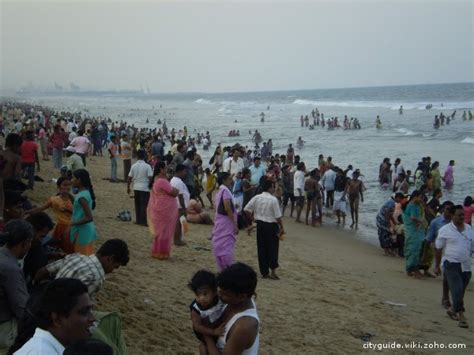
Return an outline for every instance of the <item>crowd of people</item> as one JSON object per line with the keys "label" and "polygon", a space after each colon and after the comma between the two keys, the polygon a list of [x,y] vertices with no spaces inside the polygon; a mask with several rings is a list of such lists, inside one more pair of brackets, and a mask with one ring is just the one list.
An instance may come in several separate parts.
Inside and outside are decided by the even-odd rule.
{"label": "crowd of people", "polygon": [[426,277],[434,277],[443,271],[443,289],[441,302],[450,318],[459,321],[459,326],[463,328],[469,327],[464,316],[463,296],[471,275],[471,256],[474,249],[474,231],[471,226],[474,209],[472,196],[467,196],[462,203],[456,204],[450,200],[442,201],[443,191],[452,189],[454,184],[454,169],[455,161],[451,159],[442,177],[439,170],[439,162],[431,162],[431,157],[422,157],[413,176],[409,170],[405,171],[400,158],[397,158],[392,166],[388,157],[380,164],[379,183],[385,187],[392,186],[394,195],[382,205],[376,219],[380,245],[386,255],[397,256],[405,258],[405,268],[407,275],[419,279]]}
{"label": "crowd of people", "polygon": [[[253,135],[253,149],[238,143],[231,146],[216,146],[209,162],[205,162],[197,149],[207,150],[212,144],[209,132],[192,137],[186,128],[169,130],[165,120],[159,128],[138,128],[132,125],[82,113],[58,112],[43,107],[4,102],[0,129],[5,140],[1,142],[0,159],[2,174],[0,211],[2,236],[0,262],[14,284],[2,284],[0,290],[8,301],[0,304],[0,347],[13,346],[10,351],[27,351],[47,337],[50,345],[65,348],[86,336],[69,339],[51,319],[57,305],[42,306],[51,313],[36,314],[34,295],[38,292],[40,305],[48,292],[73,292],[67,313],[83,307],[84,323],[88,332],[115,349],[126,350],[122,337],[111,340],[104,324],[115,322],[115,332],[120,325],[116,315],[89,314],[89,305],[104,282],[106,274],[128,263],[128,247],[124,241],[112,239],[107,241],[96,251],[97,232],[94,221],[95,194],[87,166],[88,155],[102,156],[105,147],[110,163],[110,183],[125,182],[128,196],[133,193],[136,225],[148,227],[153,237],[150,256],[159,260],[169,260],[173,246],[185,246],[188,223],[212,224],[210,236],[218,276],[200,270],[189,284],[197,297],[191,308],[193,327],[200,340],[200,352],[243,351],[253,355],[258,349],[258,316],[253,298],[258,278],[252,268],[235,260],[235,250],[239,231],[255,232],[259,271],[263,279],[279,280],[279,244],[285,237],[283,218],[287,209],[295,222],[317,227],[323,225],[323,218],[337,218],[336,223],[344,227],[346,215],[350,210],[351,228],[359,228],[359,204],[364,201],[364,180],[360,170],[349,165],[344,169],[336,165],[331,157],[320,154],[316,166],[309,168],[310,162],[303,162],[290,143],[284,154],[274,153],[272,139],[264,142],[258,130]],[[452,188],[454,183],[452,160],[442,178],[438,169],[439,163],[426,156],[419,164],[413,176],[403,168],[399,158],[392,167],[388,157],[380,165],[379,180],[382,187],[394,189],[395,197],[383,206],[377,218],[380,244],[387,255],[399,254],[407,259],[407,272],[410,276],[421,277],[423,260],[427,265],[431,246],[448,249],[454,237],[439,227],[438,236],[421,245],[426,228],[456,207],[440,201],[442,188]],[[41,148],[43,162],[52,157],[58,191],[40,206],[33,206],[23,194],[26,189],[34,189],[40,162],[38,152]],[[454,266],[444,273],[453,301],[448,312],[461,326],[468,325],[463,316],[462,295],[469,278]],[[326,122],[316,109],[311,113],[316,124],[338,126],[337,117]],[[37,325],[38,336],[31,327],[31,318],[26,325],[23,319],[32,315],[46,321]],[[463,214],[469,224],[472,214],[472,200],[466,199]],[[457,223],[454,228],[472,240],[471,228]],[[359,128],[357,121],[345,117],[344,128]],[[445,256],[443,268],[459,261]],[[119,159],[123,165],[123,180],[117,176]],[[56,224],[43,212],[49,209],[54,213]],[[436,253],[435,273],[439,272],[440,261]],[[414,183],[415,188],[408,201],[406,196]],[[215,217],[205,211],[207,201]],[[16,261],[24,258],[23,271]],[[428,201],[426,195],[432,192],[433,198]]]}
{"label": "crowd of people", "polygon": [[323,113],[319,112],[318,108],[316,108],[311,111],[311,118],[307,115],[300,115],[300,123],[301,127],[306,127],[310,130],[313,130],[317,127],[325,128],[326,126],[328,130],[333,130],[339,128],[343,128],[344,130],[355,129],[362,129],[358,118],[354,117],[349,118],[347,115],[344,115],[344,119],[342,125],[338,117],[325,118]]}

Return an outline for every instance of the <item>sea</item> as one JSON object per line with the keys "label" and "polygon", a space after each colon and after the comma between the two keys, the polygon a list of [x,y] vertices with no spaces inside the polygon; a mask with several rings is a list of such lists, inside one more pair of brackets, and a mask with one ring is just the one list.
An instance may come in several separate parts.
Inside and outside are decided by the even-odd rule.
{"label": "sea", "polygon": [[[344,169],[350,164],[361,171],[366,188],[364,201],[360,206],[359,230],[353,236],[374,244],[378,243],[375,225],[375,217],[382,204],[391,197],[392,191],[379,187],[378,176],[379,163],[387,156],[392,161],[399,157],[405,169],[415,170],[422,157],[429,156],[435,161],[439,161],[442,174],[450,159],[456,160],[454,189],[444,192],[443,200],[448,199],[461,204],[466,196],[474,194],[474,120],[462,120],[463,111],[471,110],[474,114],[474,83],[446,84],[309,90],[233,93],[192,93],[156,94],[109,92],[94,92],[63,94],[54,93],[22,95],[17,99],[72,112],[85,112],[89,115],[109,117],[115,121],[123,120],[138,127],[157,128],[157,120],[166,120],[168,127],[180,129],[186,126],[191,135],[210,131],[213,144],[208,152],[201,151],[206,166],[215,145],[219,142],[223,145],[231,145],[238,142],[251,148],[253,131],[259,130],[264,140],[273,139],[273,153],[285,153],[289,143],[295,145],[300,135],[306,143],[304,147],[296,150],[309,169],[316,167],[319,154],[332,157],[334,164]],[[316,126],[314,131],[300,126],[300,115],[311,115],[311,111],[316,108],[327,118],[338,116],[341,125],[345,115],[357,118],[362,126],[360,130],[329,129]],[[456,110],[455,119],[438,129],[433,128],[434,116],[441,114],[450,115]],[[228,137],[229,130],[240,130],[241,137]],[[382,128],[377,130],[374,123],[378,114],[382,122]],[[334,219],[325,217],[327,224],[334,225]],[[259,122],[262,111],[265,115],[265,123]],[[399,113],[399,107],[403,105],[403,114]]]}

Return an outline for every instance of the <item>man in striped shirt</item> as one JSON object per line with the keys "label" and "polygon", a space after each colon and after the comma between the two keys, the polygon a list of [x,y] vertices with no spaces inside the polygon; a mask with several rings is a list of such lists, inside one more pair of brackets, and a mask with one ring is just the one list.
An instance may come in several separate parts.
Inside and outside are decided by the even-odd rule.
{"label": "man in striped shirt", "polygon": [[129,252],[127,244],[123,241],[119,239],[110,239],[105,242],[94,255],[87,256],[77,253],[69,255],[62,259],[49,264],[38,271],[35,278],[35,284],[51,276],[58,278],[71,278],[78,279],[84,283],[88,288],[89,295],[93,299],[102,286],[105,279],[105,275],[112,272],[121,266],[127,265],[129,258]]}

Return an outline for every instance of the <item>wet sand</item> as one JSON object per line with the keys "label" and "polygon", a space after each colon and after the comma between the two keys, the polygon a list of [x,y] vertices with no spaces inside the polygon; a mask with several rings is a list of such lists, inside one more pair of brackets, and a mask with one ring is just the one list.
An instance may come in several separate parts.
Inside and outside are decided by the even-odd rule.
{"label": "wet sand", "polygon": [[[403,344],[412,342],[433,343],[465,343],[469,348],[463,352],[474,353],[474,300],[472,283],[468,288],[465,298],[470,329],[460,329],[456,322],[449,319],[441,305],[441,282],[440,278],[419,280],[408,278],[404,272],[403,259],[383,256],[380,249],[364,242],[354,234],[332,227],[314,228],[296,223],[285,217],[286,240],[280,244],[280,281],[259,279],[256,302],[261,320],[261,353],[285,354],[324,353],[351,353],[363,351],[364,339],[370,339],[374,343],[398,342]],[[109,176],[110,166],[108,157],[90,157],[87,166],[91,174],[97,199],[97,206],[94,217],[99,233],[98,245],[110,238],[123,238],[131,249],[130,264],[107,276],[104,288],[99,292],[97,308],[106,311],[117,311],[123,316],[123,330],[131,354],[198,354],[198,342],[191,329],[189,307],[194,295],[187,287],[187,283],[195,271],[203,267],[216,272],[209,239],[211,226],[191,225],[186,247],[173,247],[171,260],[161,261],[150,258],[151,236],[147,228],[138,226],[131,222],[122,222],[116,218],[118,212],[126,207],[134,217],[133,199],[127,196],[125,183],[111,183],[103,178]],[[35,204],[41,204],[56,191],[56,185],[50,180],[57,177],[50,162],[42,162],[42,169],[39,174],[46,182],[36,184],[34,192],[27,193]],[[255,235],[250,236],[241,231],[238,238],[236,259],[258,268]],[[118,177],[122,176],[122,163],[119,162]],[[406,305],[402,306],[388,305],[386,301]],[[404,350],[418,353],[421,349]],[[441,353],[449,350],[430,350]]]}

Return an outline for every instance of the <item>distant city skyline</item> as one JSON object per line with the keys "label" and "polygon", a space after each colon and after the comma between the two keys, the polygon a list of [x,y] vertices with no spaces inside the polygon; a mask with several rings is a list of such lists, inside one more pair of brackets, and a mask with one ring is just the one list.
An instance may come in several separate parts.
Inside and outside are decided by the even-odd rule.
{"label": "distant city skyline", "polygon": [[[104,88],[100,89],[91,87],[81,87],[79,84],[75,89],[71,89],[69,84],[77,85],[74,83],[70,83],[60,91],[55,86],[56,82],[51,85],[40,85],[36,87],[34,85],[30,88],[38,91],[47,92],[51,93],[55,91],[60,92],[114,92],[142,92],[145,94],[201,94],[215,94],[238,93],[250,93],[275,92],[298,91],[328,90],[351,89],[378,88],[400,87],[413,86],[442,85],[465,84],[474,84],[474,81],[468,81],[464,82],[424,83],[407,84],[387,85],[363,86],[339,87],[318,87],[302,89],[296,88],[283,89],[265,90],[230,91],[221,91],[217,92],[209,91],[175,91],[173,92],[146,90],[142,87],[138,88],[123,88],[119,89],[111,88]],[[14,91],[21,92],[21,90],[29,88],[28,86],[24,86],[19,89],[14,89]]]}
{"label": "distant city skyline", "polygon": [[249,2],[113,2],[77,2],[61,1],[17,2],[0,0],[1,39],[0,74],[0,89],[15,91],[29,85],[54,88],[56,84],[67,89],[72,82],[83,90],[149,90],[153,93],[200,92],[206,93],[278,91],[474,82],[473,1],[430,2],[422,0],[408,1],[381,0],[377,2],[361,1]]}

